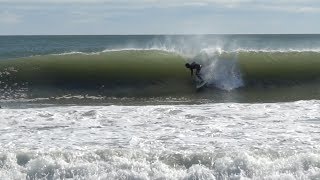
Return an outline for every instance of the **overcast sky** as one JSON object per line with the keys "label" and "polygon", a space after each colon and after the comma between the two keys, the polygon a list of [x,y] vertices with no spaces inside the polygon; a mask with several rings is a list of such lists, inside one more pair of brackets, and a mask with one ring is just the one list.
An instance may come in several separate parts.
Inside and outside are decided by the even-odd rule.
{"label": "overcast sky", "polygon": [[0,0],[0,35],[33,34],[146,34],[227,34],[270,33],[320,33],[320,0]]}

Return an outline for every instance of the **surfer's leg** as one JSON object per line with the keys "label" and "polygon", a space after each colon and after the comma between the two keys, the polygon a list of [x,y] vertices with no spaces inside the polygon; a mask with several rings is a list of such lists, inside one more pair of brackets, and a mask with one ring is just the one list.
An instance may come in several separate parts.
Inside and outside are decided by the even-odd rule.
{"label": "surfer's leg", "polygon": [[203,80],[201,76],[199,71],[196,71],[196,75],[201,82],[203,82]]}

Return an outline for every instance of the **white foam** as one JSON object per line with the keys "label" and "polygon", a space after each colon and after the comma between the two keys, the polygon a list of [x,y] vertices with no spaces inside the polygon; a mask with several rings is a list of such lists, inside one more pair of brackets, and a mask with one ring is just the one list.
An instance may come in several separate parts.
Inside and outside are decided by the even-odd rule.
{"label": "white foam", "polygon": [[164,47],[153,47],[149,48],[127,48],[111,49],[106,49],[101,52],[112,52],[117,51],[115,52],[120,51],[140,51],[142,50],[147,51],[151,51],[156,50],[163,51],[172,52],[176,52],[174,48],[169,48],[171,49]]}
{"label": "white foam", "polygon": [[87,179],[218,179],[314,179],[320,178],[320,140],[319,136],[320,122],[320,101],[313,100],[282,103],[250,104],[226,103],[195,105],[124,106],[72,106],[22,109],[0,109],[0,179],[25,179],[25,177],[39,179],[46,177],[54,179],[60,178]]}

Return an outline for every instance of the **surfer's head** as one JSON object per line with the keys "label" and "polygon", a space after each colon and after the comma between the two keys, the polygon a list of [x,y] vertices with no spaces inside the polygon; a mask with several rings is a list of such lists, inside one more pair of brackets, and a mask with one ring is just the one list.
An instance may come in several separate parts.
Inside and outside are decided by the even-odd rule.
{"label": "surfer's head", "polygon": [[185,66],[186,68],[190,68],[190,64],[188,63],[186,63]]}

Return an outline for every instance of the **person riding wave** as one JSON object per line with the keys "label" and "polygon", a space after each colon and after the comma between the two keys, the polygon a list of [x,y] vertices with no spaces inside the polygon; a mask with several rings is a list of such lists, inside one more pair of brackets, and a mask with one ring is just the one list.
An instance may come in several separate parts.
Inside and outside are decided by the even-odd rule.
{"label": "person riding wave", "polygon": [[204,81],[201,76],[200,73],[202,67],[203,66],[197,63],[193,62],[191,64],[187,63],[186,62],[185,67],[190,69],[191,73],[191,76],[193,76],[193,72],[194,68],[196,70],[195,74],[200,81],[202,82]]}

